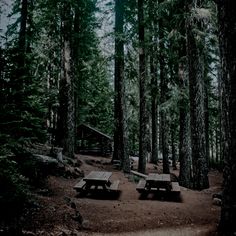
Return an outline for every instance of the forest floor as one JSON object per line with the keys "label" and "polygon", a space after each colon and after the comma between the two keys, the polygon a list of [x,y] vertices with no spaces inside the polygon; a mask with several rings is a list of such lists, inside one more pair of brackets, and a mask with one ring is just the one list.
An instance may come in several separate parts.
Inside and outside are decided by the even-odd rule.
{"label": "forest floor", "polygon": [[[141,235],[145,236],[160,235],[215,235],[220,214],[220,207],[212,204],[212,194],[219,192],[221,190],[222,174],[217,171],[210,171],[209,176],[210,184],[210,188],[202,191],[194,191],[181,187],[181,200],[171,200],[161,199],[150,196],[146,199],[140,199],[140,195],[136,190],[137,179],[132,176],[126,176],[121,171],[114,169],[108,158],[85,156],[77,156],[82,162],[81,170],[83,170],[85,175],[94,170],[104,170],[113,172],[111,180],[120,180],[119,188],[121,191],[119,196],[115,199],[110,199],[107,197],[92,196],[78,197],[73,187],[80,179],[68,179],[53,176],[49,178],[48,187],[50,193],[45,196],[41,195],[36,196],[40,204],[39,210],[35,211],[31,216],[31,218],[25,226],[25,232],[34,232],[34,235],[59,235],[117,235]],[[161,172],[161,164],[158,166],[151,164],[147,164],[147,172]],[[79,211],[83,219],[82,225],[75,219],[76,213],[74,207]],[[178,176],[178,171],[172,171],[172,167],[170,171]],[[133,169],[136,170],[136,162]]]}

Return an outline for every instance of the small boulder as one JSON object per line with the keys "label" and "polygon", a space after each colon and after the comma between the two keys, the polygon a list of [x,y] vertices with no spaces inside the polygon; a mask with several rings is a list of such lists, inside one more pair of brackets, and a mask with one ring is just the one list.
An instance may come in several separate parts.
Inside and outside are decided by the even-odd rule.
{"label": "small boulder", "polygon": [[213,193],[212,198],[217,198],[222,200],[222,192],[219,192],[214,194]]}
{"label": "small boulder", "polygon": [[213,205],[220,206],[222,205],[222,200],[218,198],[213,198]]}
{"label": "small boulder", "polygon": [[82,223],[82,228],[85,229],[89,229],[90,227],[90,222],[87,220],[83,220]]}

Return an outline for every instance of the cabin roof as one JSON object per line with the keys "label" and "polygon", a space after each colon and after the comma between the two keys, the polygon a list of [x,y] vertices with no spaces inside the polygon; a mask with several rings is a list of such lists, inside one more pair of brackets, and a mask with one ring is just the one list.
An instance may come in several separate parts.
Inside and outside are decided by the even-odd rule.
{"label": "cabin roof", "polygon": [[86,124],[81,124],[78,126],[78,130],[82,129],[86,129],[91,131],[97,135],[101,136],[111,141],[113,140],[111,137],[104,133],[103,133],[100,131]]}

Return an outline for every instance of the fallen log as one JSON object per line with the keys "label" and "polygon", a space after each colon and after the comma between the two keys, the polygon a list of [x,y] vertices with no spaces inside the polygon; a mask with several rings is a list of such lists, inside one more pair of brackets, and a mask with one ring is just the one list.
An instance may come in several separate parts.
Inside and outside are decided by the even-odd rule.
{"label": "fallen log", "polygon": [[144,178],[144,179],[147,178],[147,175],[144,174],[136,171],[131,170],[131,173],[137,176]]}

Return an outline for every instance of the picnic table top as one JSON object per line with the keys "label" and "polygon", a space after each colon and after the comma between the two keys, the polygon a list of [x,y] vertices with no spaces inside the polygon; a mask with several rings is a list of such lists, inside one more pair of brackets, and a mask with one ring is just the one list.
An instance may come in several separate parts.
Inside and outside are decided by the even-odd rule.
{"label": "picnic table top", "polygon": [[100,171],[91,171],[88,175],[83,178],[84,181],[96,181],[107,182],[111,176],[112,174],[112,172]]}
{"label": "picnic table top", "polygon": [[170,174],[161,174],[153,173],[149,173],[148,177],[146,179],[147,182],[154,182],[152,181],[159,182],[171,182]]}

